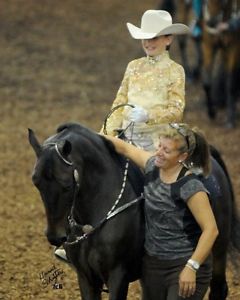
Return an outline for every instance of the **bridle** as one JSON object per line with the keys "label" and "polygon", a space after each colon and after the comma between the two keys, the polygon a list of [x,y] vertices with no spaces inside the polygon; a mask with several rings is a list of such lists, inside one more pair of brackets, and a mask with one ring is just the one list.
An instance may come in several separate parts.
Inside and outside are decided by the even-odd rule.
{"label": "bridle", "polygon": [[68,165],[72,166],[73,164],[73,163],[65,159],[62,155],[58,148],[58,144],[56,143],[55,142],[54,146],[57,153],[60,158]]}
{"label": "bridle", "polygon": [[56,143],[46,143],[45,142],[44,147],[47,146],[54,146],[55,149],[58,155],[64,163],[65,163],[70,166],[71,166],[74,164],[70,161],[69,161],[63,157],[63,156],[60,151],[58,147],[58,144]]}
{"label": "bridle", "polygon": [[[143,194],[130,202],[123,205],[117,208],[116,208],[120,201],[122,197],[125,190],[127,179],[129,164],[129,160],[127,160],[125,166],[123,177],[122,185],[118,196],[113,205],[104,218],[97,224],[93,227],[90,225],[86,224],[91,227],[91,231],[85,232],[81,235],[77,235],[73,241],[66,241],[65,244],[68,245],[73,245],[78,243],[83,240],[88,238],[89,235],[93,233],[98,229],[105,223],[110,219],[111,219],[115,216],[128,208],[136,203],[143,198]],[[58,156],[66,165],[74,167],[74,163],[64,158],[59,149],[57,143],[48,143],[43,146],[49,145],[53,146]],[[73,176],[75,183],[75,188],[73,203],[74,203],[78,193],[80,185],[79,178],[79,173],[75,167],[73,170]],[[68,220],[70,228],[76,227],[78,228],[82,228],[86,225],[82,225],[77,223],[73,216],[73,204],[71,210],[69,217],[68,215]]]}

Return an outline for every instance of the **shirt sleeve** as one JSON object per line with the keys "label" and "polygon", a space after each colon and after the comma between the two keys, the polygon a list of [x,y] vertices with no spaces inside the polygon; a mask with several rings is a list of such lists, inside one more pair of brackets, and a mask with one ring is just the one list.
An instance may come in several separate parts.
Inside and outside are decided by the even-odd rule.
{"label": "shirt sleeve", "polygon": [[145,167],[144,172],[146,175],[150,170],[151,172],[154,167],[154,163],[155,157],[153,156],[151,157],[147,160]]}
{"label": "shirt sleeve", "polygon": [[181,122],[183,118],[183,114],[185,106],[185,73],[183,68],[181,65],[174,63],[170,68],[169,75],[170,79],[170,83],[168,87],[167,98],[167,105],[164,107],[159,104],[159,107],[155,106],[154,109],[149,109],[149,119],[148,124],[157,124],[175,122]]}
{"label": "shirt sleeve", "polygon": [[180,195],[182,199],[186,202],[195,194],[200,191],[205,192],[208,194],[209,194],[208,190],[206,189],[204,185],[200,180],[195,178],[188,181],[181,187],[180,191]]}

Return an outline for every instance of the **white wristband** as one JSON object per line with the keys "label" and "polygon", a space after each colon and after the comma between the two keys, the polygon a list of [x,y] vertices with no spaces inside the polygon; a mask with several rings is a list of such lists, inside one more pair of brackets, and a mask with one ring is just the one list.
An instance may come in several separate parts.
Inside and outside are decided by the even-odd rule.
{"label": "white wristband", "polygon": [[196,272],[200,267],[200,264],[196,261],[192,259],[190,259],[187,261],[187,265],[191,266]]}

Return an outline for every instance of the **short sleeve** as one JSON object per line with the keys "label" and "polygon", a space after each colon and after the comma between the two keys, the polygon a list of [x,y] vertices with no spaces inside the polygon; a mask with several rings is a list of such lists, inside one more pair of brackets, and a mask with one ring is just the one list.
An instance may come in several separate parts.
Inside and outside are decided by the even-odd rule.
{"label": "short sleeve", "polygon": [[151,171],[152,171],[154,167],[154,163],[155,157],[153,156],[151,157],[150,157],[146,163],[144,171],[145,175],[146,174]]}
{"label": "short sleeve", "polygon": [[183,185],[180,190],[180,195],[182,199],[186,202],[195,194],[198,192],[205,192],[208,194],[209,194],[208,190],[207,190],[202,182],[198,179],[195,178],[190,180]]}

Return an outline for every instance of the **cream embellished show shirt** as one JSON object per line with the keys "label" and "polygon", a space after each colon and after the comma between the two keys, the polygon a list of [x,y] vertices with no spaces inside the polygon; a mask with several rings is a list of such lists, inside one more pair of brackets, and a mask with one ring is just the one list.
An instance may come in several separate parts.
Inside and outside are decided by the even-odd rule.
{"label": "cream embellished show shirt", "polygon": [[[137,132],[150,132],[163,123],[176,122],[181,122],[183,117],[183,113],[185,105],[185,73],[183,67],[170,59],[168,51],[166,51],[162,54],[154,58],[148,57],[144,57],[131,61],[128,65],[120,87],[117,93],[116,98],[113,103],[112,108],[116,107],[118,105],[127,103],[140,106],[147,110],[149,117],[148,122],[135,124],[134,130]],[[115,135],[114,129],[125,128],[129,125],[128,117],[127,119],[130,107],[126,106],[115,111],[109,118],[107,122],[107,133],[111,135]]]}

